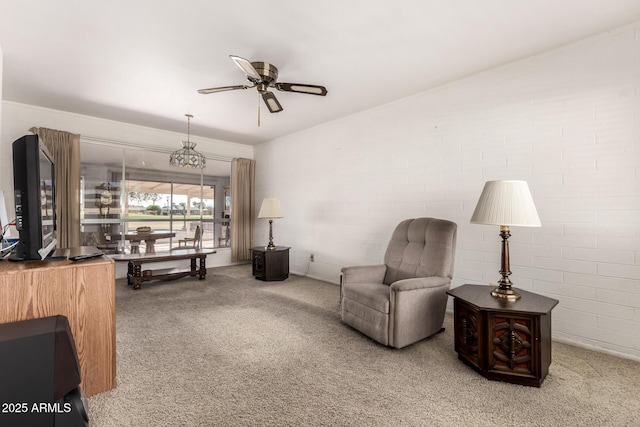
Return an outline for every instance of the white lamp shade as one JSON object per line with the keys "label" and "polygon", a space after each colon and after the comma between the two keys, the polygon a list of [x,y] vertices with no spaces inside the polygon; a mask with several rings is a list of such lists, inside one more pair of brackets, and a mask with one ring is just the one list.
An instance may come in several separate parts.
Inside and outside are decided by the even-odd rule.
{"label": "white lamp shade", "polygon": [[278,199],[274,198],[265,198],[262,202],[260,210],[257,218],[282,218],[284,217],[280,203]]}
{"label": "white lamp shade", "polygon": [[476,224],[483,224],[505,226],[519,226],[540,227],[541,223],[539,218],[528,186],[526,181],[508,180],[502,180],[498,181],[490,181],[486,182],[473,214],[471,218],[470,222]]}

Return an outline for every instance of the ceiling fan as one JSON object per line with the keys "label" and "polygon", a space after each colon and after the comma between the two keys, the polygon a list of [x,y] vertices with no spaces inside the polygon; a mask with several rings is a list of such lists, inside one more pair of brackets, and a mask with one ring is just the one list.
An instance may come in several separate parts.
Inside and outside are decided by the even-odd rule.
{"label": "ceiling fan", "polygon": [[230,55],[230,57],[238,67],[242,69],[251,83],[251,85],[240,85],[210,88],[197,90],[201,94],[208,94],[226,91],[242,89],[256,88],[271,113],[281,112],[283,108],[273,93],[269,89],[274,88],[280,91],[291,92],[324,96],[328,93],[324,86],[293,83],[283,83],[277,82],[278,70],[275,66],[269,63],[260,61],[252,62],[238,56]]}

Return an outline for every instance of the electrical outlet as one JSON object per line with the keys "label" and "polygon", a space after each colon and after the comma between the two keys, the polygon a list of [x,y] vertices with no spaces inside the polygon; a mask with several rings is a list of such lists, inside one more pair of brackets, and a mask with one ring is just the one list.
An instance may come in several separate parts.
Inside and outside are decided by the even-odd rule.
{"label": "electrical outlet", "polygon": [[314,254],[310,254],[309,258],[310,262],[314,262]]}

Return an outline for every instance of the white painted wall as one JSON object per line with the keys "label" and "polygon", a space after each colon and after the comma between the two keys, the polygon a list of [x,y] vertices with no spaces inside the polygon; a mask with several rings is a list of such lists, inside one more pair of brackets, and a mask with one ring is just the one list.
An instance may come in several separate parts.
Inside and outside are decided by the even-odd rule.
{"label": "white painted wall", "polygon": [[[0,144],[0,190],[4,190],[7,201],[7,211],[12,212],[14,208],[13,199],[13,187],[12,142],[27,133],[32,126],[53,128],[80,134],[82,138],[106,142],[123,143],[141,147],[163,147],[174,150],[184,138],[184,134],[171,132],[60,111],[11,102],[3,101],[1,113]],[[208,156],[232,158],[236,157],[253,158],[253,147],[229,142],[192,136],[191,141],[198,143],[198,150]],[[230,248],[220,248],[215,255],[208,257],[207,266],[211,267],[231,264]],[[126,265],[117,265],[116,277],[126,277]]]}
{"label": "white painted wall", "polygon": [[[341,266],[381,262],[391,231],[401,219],[428,216],[452,219],[459,225],[454,284],[495,282],[500,276],[499,228],[468,223],[485,181],[496,179],[522,179],[528,181],[543,224],[541,228],[512,227],[511,264],[515,286],[561,300],[553,313],[553,338],[640,359],[640,22],[539,55],[478,74],[386,105],[260,145],[255,148],[257,203],[264,197],[279,197],[286,217],[274,221],[274,243],[291,247],[292,271],[338,283]],[[259,221],[255,237],[258,244],[267,243],[267,221]],[[315,263],[307,261],[310,253],[315,254]]]}
{"label": "white painted wall", "polygon": [[[5,167],[6,159],[11,159],[11,152],[7,152],[3,148],[5,147],[0,144],[0,191],[4,191],[6,194],[7,190],[3,184],[8,181],[13,179],[10,171]],[[0,44],[0,117],[2,117],[2,103],[3,71],[3,54],[2,47]],[[2,122],[0,119],[0,136],[2,133]],[[13,190],[13,186],[11,186],[11,191]]]}

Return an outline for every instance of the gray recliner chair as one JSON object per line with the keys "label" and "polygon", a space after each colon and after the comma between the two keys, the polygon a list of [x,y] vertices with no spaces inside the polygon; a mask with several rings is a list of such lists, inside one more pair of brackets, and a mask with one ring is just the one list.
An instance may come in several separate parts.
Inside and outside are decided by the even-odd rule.
{"label": "gray recliner chair", "polygon": [[455,253],[457,225],[450,221],[432,218],[405,219],[398,225],[393,233],[384,257],[384,264],[364,266],[342,267],[341,306],[342,321],[382,344],[397,348],[401,348],[435,334],[442,329],[448,296],[445,292],[449,289],[453,272]]}

